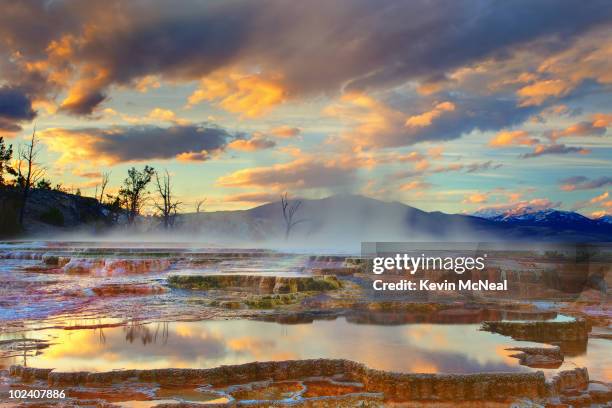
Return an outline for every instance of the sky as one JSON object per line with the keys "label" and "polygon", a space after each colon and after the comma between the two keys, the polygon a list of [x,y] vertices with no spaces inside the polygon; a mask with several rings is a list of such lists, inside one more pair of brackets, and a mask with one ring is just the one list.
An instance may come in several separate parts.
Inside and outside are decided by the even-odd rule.
{"label": "sky", "polygon": [[110,173],[109,191],[116,191],[131,166],[142,168],[146,164],[170,173],[184,211],[194,211],[195,203],[206,198],[205,210],[242,209],[277,200],[284,191],[293,197],[318,198],[340,193],[359,194],[388,201],[396,200],[429,211],[468,213],[485,209],[558,208],[596,217],[612,213],[612,141],[612,7],[609,1],[519,0],[504,2],[478,1],[372,1],[352,0],[293,2],[278,0],[238,1],[64,1],[7,1],[0,16],[0,135],[16,147],[30,136],[35,125],[42,149],[41,160],[51,181],[92,196],[104,173]]}

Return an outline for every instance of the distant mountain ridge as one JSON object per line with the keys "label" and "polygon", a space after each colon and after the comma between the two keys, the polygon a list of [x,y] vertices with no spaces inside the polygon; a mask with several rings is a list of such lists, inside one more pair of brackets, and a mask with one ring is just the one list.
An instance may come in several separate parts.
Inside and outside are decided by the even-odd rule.
{"label": "distant mountain ridge", "polygon": [[[612,224],[593,220],[573,212],[553,210],[529,211],[519,214],[480,213],[473,215],[448,214],[437,211],[427,212],[399,202],[388,202],[357,195],[335,195],[321,199],[304,199],[295,219],[304,219],[292,232],[292,240],[331,245],[339,242],[420,241],[424,242],[440,240],[455,241],[526,241],[607,242],[612,241]],[[283,223],[280,202],[272,202],[247,210],[214,212],[201,214],[204,231],[214,231],[219,235],[253,237],[259,240],[282,236]],[[195,217],[194,213],[185,217]]]}
{"label": "distant mountain ridge", "polygon": [[490,209],[485,209],[477,211],[472,215],[482,218],[494,221],[513,225],[530,226],[546,226],[560,228],[569,228],[583,230],[595,229],[612,225],[612,217],[606,216],[596,219],[592,219],[578,213],[570,211],[557,210],[551,208],[538,210],[531,207],[524,207],[517,210],[509,211]]}

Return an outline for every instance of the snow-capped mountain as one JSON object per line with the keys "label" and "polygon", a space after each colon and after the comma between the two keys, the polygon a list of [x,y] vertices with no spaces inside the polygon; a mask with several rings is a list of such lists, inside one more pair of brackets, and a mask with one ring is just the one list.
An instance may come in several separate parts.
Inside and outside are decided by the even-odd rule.
{"label": "snow-capped mountain", "polygon": [[612,225],[612,215],[606,215],[596,219],[599,223],[608,224]]}
{"label": "snow-capped mountain", "polygon": [[536,210],[529,207],[524,207],[519,209],[510,211],[490,210],[491,209],[480,210],[472,215],[503,223],[520,226],[553,226],[557,228],[569,228],[581,230],[588,230],[606,223],[606,220],[599,219],[594,220],[575,212],[552,209]]}

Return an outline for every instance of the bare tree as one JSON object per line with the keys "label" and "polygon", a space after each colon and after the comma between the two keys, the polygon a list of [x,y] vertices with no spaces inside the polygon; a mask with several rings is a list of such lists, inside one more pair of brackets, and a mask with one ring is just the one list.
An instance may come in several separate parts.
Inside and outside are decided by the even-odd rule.
{"label": "bare tree", "polygon": [[288,198],[288,194],[286,192],[281,195],[281,202],[283,217],[285,224],[285,241],[289,238],[291,231],[295,225],[305,221],[306,220],[294,220],[294,217],[300,208],[302,204],[301,200],[290,202]]}
{"label": "bare tree", "polygon": [[139,214],[146,200],[146,186],[150,183],[155,172],[153,168],[147,165],[142,171],[140,171],[133,167],[128,170],[128,177],[124,180],[124,184],[119,191],[119,195],[121,198],[127,212],[128,224],[132,225]]}
{"label": "bare tree", "polygon": [[106,172],[102,174],[102,176],[101,185],[99,197],[97,195],[97,185],[96,188],[96,196],[95,198],[102,204],[104,200],[104,193],[108,183],[109,182],[110,172]]}
{"label": "bare tree", "polygon": [[171,180],[170,175],[166,169],[162,178],[160,180],[159,174],[155,173],[157,192],[162,202],[155,202],[155,206],[159,212],[162,218],[165,230],[174,226],[179,207],[182,203],[174,199],[172,191]]}
{"label": "bare tree", "polygon": [[200,231],[203,223],[203,221],[200,216],[200,214],[204,212],[204,206],[206,202],[206,198],[199,200],[194,203],[195,213],[195,215],[192,222],[190,222],[190,226],[193,231],[196,232]]}
{"label": "bare tree", "polygon": [[200,214],[202,211],[202,209],[206,201],[206,199],[203,199],[196,202],[195,205],[196,214]]}
{"label": "bare tree", "polygon": [[40,149],[36,137],[36,129],[34,129],[29,143],[25,145],[20,146],[18,158],[17,171],[18,183],[22,191],[21,206],[19,217],[19,224],[23,226],[23,221],[26,207],[30,192],[33,187],[39,180],[43,178],[45,170],[38,162],[38,157],[40,153]]}

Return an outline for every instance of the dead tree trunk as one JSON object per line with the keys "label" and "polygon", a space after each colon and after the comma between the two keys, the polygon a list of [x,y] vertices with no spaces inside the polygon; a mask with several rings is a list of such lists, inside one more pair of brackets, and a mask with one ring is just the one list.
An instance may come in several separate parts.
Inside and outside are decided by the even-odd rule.
{"label": "dead tree trunk", "polygon": [[167,229],[173,226],[178,212],[178,209],[181,204],[180,202],[174,200],[171,185],[171,179],[167,169],[161,180],[156,172],[156,182],[157,192],[162,202],[156,202],[155,204],[162,217],[164,228]]}
{"label": "dead tree trunk", "polygon": [[292,230],[294,226],[304,221],[305,220],[293,220],[296,214],[302,205],[302,201],[298,200],[291,203],[288,198],[288,194],[285,192],[281,197],[282,212],[285,225],[285,240],[288,240]]}
{"label": "dead tree trunk", "polygon": [[[30,142],[26,145],[20,147],[18,163],[18,183],[20,186],[22,191],[21,198],[21,206],[19,216],[19,223],[22,227],[23,224],[26,208],[32,186],[44,175],[44,169],[38,166],[37,159],[39,152],[36,136],[36,131],[34,128]],[[25,171],[23,168],[25,165]]]}

